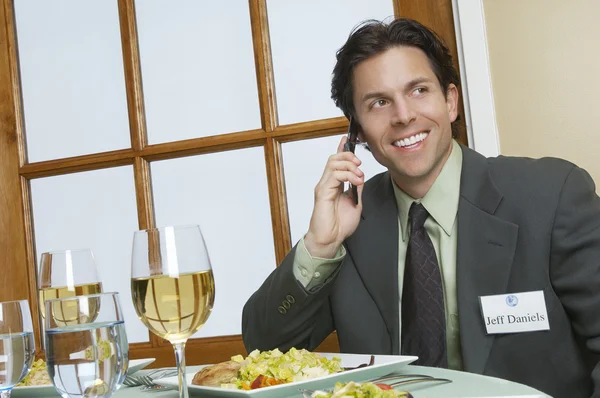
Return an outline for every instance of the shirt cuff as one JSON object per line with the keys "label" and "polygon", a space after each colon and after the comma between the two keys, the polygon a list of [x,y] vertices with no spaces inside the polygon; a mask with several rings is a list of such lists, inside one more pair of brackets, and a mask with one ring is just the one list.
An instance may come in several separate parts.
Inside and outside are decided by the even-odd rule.
{"label": "shirt cuff", "polygon": [[311,289],[318,285],[323,284],[336,269],[340,265],[346,254],[346,250],[342,244],[332,259],[328,259],[312,257],[306,248],[304,242],[303,238],[297,243],[293,267],[293,271],[294,275],[300,284],[306,289]]}

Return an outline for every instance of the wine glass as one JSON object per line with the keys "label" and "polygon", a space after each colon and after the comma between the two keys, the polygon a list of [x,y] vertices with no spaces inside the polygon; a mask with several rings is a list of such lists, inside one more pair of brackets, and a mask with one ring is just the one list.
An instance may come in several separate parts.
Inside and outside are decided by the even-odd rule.
{"label": "wine glass", "polygon": [[[102,292],[102,284],[99,279],[97,267],[92,250],[88,249],[80,249],[78,250],[68,250],[48,252],[42,254],[39,275],[39,298],[42,317],[45,315],[45,301],[49,299],[71,297],[83,295],[97,294]],[[70,322],[69,314],[65,314],[63,321],[67,324]],[[77,314],[71,315],[77,320]]]}
{"label": "wine glass", "polygon": [[201,328],[211,313],[214,302],[215,286],[209,257],[200,228],[195,226],[174,226],[138,231],[134,233],[132,260],[132,274],[131,287],[134,306],[141,321],[155,334],[171,342],[174,348],[178,372],[179,398],[189,397],[185,373],[185,346],[187,339]]}
{"label": "wine glass", "polygon": [[[77,397],[102,397],[109,398],[120,386],[125,378],[129,360],[129,350],[123,317],[118,294],[114,292],[47,300],[45,304],[45,339],[47,368],[49,376],[57,392],[64,398]],[[64,324],[64,312],[66,308],[69,312],[70,320],[68,324]]]}
{"label": "wine glass", "polygon": [[24,300],[0,303],[0,398],[6,398],[10,397],[12,388],[22,380],[27,375],[31,368],[34,359],[35,349],[32,321],[28,301]]}

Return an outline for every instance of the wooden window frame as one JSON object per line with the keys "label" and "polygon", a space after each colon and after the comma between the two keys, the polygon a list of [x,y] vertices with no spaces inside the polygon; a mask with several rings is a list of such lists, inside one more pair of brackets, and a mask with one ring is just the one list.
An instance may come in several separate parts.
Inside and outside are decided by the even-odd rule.
{"label": "wooden window frame", "polygon": [[[278,122],[267,13],[266,0],[249,0],[249,5],[262,128],[251,130],[153,145],[148,145],[142,87],[142,82],[134,0],[118,0],[118,4],[131,143],[131,148],[41,162],[27,163],[26,154],[13,0],[0,0],[0,74],[0,263],[4,267],[0,284],[0,300],[28,299],[33,313],[38,314],[35,254],[30,186],[31,179],[133,164],[139,229],[155,227],[154,209],[149,162],[153,161],[258,146],[264,147],[276,260],[280,263],[291,248],[291,241],[281,146],[285,142],[343,134],[347,128],[347,119],[340,117],[280,126]],[[458,70],[458,62],[451,0],[389,0],[393,2],[395,15],[416,19],[437,31],[449,46]],[[233,354],[246,353],[240,335],[190,339],[187,345],[187,362],[191,364],[212,363],[228,359]],[[131,344],[130,358],[157,357],[154,366],[173,365],[174,359],[171,344],[150,333],[150,342]],[[317,349],[321,351],[339,351],[335,332]],[[459,141],[467,143],[464,122],[464,108],[461,100],[458,108],[463,121]],[[37,315],[34,320],[37,347],[41,347],[40,324]]]}

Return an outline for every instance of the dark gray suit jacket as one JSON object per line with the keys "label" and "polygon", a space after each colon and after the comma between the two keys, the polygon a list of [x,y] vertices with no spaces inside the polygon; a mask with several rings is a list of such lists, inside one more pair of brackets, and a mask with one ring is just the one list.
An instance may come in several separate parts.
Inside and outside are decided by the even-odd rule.
{"label": "dark gray suit jacket", "polygon": [[[548,158],[536,160],[521,158],[500,157],[488,159],[463,146],[463,159],[458,218],[457,292],[462,357],[465,371],[499,377],[529,385],[558,398],[600,397],[600,298],[600,198],[596,195],[594,183],[587,172],[563,160]],[[307,292],[296,280],[293,274],[294,249],[244,306],[242,324],[244,341],[248,350],[299,347],[312,350],[333,331],[337,331],[341,351],[356,353],[399,354],[398,254],[398,232],[397,209],[389,174],[383,173],[367,181],[363,194],[363,213],[358,229],[344,242],[348,253],[338,270],[317,290]],[[479,296],[536,290],[544,291],[550,326],[550,331],[487,335],[478,300]],[[291,304],[284,315],[278,309],[286,301]]]}

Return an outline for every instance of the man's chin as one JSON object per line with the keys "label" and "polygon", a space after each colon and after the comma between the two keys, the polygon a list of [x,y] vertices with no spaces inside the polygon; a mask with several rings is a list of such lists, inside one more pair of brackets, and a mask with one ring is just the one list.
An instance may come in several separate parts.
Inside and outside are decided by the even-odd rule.
{"label": "man's chin", "polygon": [[420,184],[421,182],[426,180],[428,175],[427,171],[417,170],[404,170],[400,172],[397,171],[395,172],[390,171],[391,176],[399,187],[410,185]]}
{"label": "man's chin", "polygon": [[409,181],[415,181],[415,182],[426,179],[431,173],[433,167],[415,167],[411,168],[407,168],[399,169],[393,170],[395,171],[390,170],[392,176],[399,179]]}

